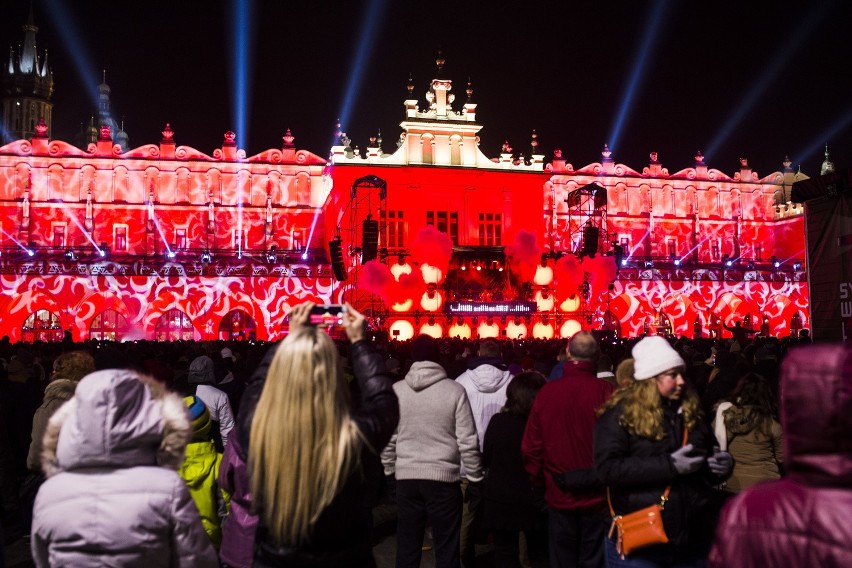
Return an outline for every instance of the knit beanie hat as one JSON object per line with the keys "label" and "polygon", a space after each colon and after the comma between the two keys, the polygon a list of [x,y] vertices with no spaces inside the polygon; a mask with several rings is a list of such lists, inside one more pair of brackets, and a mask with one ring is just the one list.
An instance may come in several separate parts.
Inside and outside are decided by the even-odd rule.
{"label": "knit beanie hat", "polygon": [[211,422],[210,414],[204,403],[195,395],[185,396],[184,401],[188,409],[192,434],[191,442],[196,442],[205,441],[210,439]]}
{"label": "knit beanie hat", "polygon": [[660,336],[648,336],[639,341],[632,349],[632,356],[634,360],[634,377],[637,381],[651,378],[661,373],[677,367],[686,366],[681,356],[674,350],[666,339]]}
{"label": "knit beanie hat", "polygon": [[426,361],[439,362],[440,356],[438,341],[429,335],[421,334],[412,342],[411,349],[412,362]]}

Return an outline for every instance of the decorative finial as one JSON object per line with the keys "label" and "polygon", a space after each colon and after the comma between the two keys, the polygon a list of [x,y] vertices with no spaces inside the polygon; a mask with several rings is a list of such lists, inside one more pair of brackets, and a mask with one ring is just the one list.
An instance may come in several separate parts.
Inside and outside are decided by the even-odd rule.
{"label": "decorative finial", "polygon": [[501,153],[505,154],[509,154],[512,153],[513,149],[510,145],[507,139],[503,144],[501,149]]}
{"label": "decorative finial", "polygon": [[47,133],[48,127],[43,117],[41,117],[38,122],[36,126],[36,137],[43,138],[47,137]]}
{"label": "decorative finial", "polygon": [[106,70],[105,67],[102,71],[103,83],[106,84]]}
{"label": "decorative finial", "polygon": [[443,68],[445,63],[445,58],[444,60],[442,53],[442,49],[441,51],[439,48],[437,57],[435,61],[438,69],[439,74],[443,72]]}
{"label": "decorative finial", "polygon": [[562,150],[558,148],[555,148],[553,154],[554,154],[554,158],[559,159],[563,158],[562,157]]}
{"label": "decorative finial", "polygon": [[235,138],[236,134],[232,131],[227,131],[224,135],[224,141],[223,145],[226,146],[234,146],[236,145]]}
{"label": "decorative finial", "polygon": [[283,137],[284,147],[289,147],[287,148],[293,147],[294,143],[294,137],[292,134],[290,129],[288,128],[285,133]]}
{"label": "decorative finial", "polygon": [[792,163],[788,155],[785,155],[784,161],[782,162],[784,166],[785,170],[790,170],[791,168]]}
{"label": "decorative finial", "polygon": [[659,163],[658,158],[659,156],[657,151],[652,151],[649,156],[650,158],[650,162],[651,164],[655,164]]}
{"label": "decorative finial", "polygon": [[163,140],[170,141],[173,139],[174,132],[173,131],[170,126],[170,123],[167,123],[164,129],[161,133],[163,137]]}
{"label": "decorative finial", "polygon": [[601,154],[605,161],[607,161],[611,159],[611,155],[612,153],[608,147],[608,144],[604,144],[603,150],[602,150]]}
{"label": "decorative finial", "polygon": [[408,83],[406,87],[410,97],[412,96],[414,88],[413,81],[413,77],[411,73],[409,73]]}
{"label": "decorative finial", "polygon": [[532,152],[531,152],[534,156],[537,152],[537,149],[539,145],[537,130],[536,132],[535,128],[532,132],[531,138],[531,142],[530,143],[532,148]]}
{"label": "decorative finial", "polygon": [[740,161],[740,166],[743,168],[747,168],[748,166],[748,162],[747,158],[742,157],[738,160]]}
{"label": "decorative finial", "polygon": [[378,132],[376,141],[378,149],[379,148],[381,148],[382,142],[382,137],[380,129]]}
{"label": "decorative finial", "polygon": [[471,103],[472,101],[473,90],[472,86],[472,82],[470,76],[468,78],[466,93],[467,95],[467,103]]}
{"label": "decorative finial", "polygon": [[343,134],[341,126],[340,119],[338,118],[336,122],[335,133],[334,133],[336,144],[334,145],[340,145],[342,138]]}
{"label": "decorative finial", "polygon": [[703,155],[700,150],[698,150],[694,158],[696,163],[696,165],[704,165],[704,159]]}

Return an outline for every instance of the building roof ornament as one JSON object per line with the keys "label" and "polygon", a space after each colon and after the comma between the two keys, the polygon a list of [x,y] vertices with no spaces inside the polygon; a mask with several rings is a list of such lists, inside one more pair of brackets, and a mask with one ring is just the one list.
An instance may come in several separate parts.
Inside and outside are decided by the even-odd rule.
{"label": "building roof ornament", "polygon": [[828,173],[834,172],[834,166],[833,162],[831,162],[829,158],[829,153],[828,146],[826,143],[825,150],[825,154],[824,152],[825,159],[822,164],[820,171],[820,175],[824,175]]}

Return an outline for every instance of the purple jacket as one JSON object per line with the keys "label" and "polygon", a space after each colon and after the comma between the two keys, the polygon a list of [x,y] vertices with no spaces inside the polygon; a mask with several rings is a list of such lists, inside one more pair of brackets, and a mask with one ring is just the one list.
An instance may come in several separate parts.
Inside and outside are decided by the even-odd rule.
{"label": "purple jacket", "polygon": [[221,561],[235,568],[251,568],[253,560],[253,550],[258,517],[251,513],[250,481],[248,476],[244,451],[237,436],[233,436],[225,449],[220,466],[218,482],[220,487],[231,494],[230,511],[223,525],[223,538],[219,553]]}
{"label": "purple jacket", "polygon": [[852,530],[848,522],[852,507],[852,349],[841,345],[817,345],[792,350],[782,364],[781,413],[788,476],[781,480],[757,484],[739,494],[725,507],[708,563],[712,567],[817,566],[826,567],[852,566]]}

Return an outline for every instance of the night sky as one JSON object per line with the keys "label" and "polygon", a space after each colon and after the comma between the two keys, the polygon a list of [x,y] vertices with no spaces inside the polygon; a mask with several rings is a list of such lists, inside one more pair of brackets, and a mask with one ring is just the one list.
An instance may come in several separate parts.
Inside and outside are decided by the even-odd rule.
{"label": "night sky", "polygon": [[[69,140],[96,110],[90,94],[106,69],[115,119],[124,119],[132,147],[159,142],[164,124],[170,122],[178,144],[192,146],[210,155],[221,144],[225,130],[236,130],[238,145],[250,155],[281,145],[281,138],[290,127],[299,148],[327,157],[337,119],[351,109],[342,127],[361,149],[381,129],[386,153],[396,147],[409,73],[422,107],[429,81],[437,75],[434,60],[439,47],[446,58],[444,78],[453,79],[457,110],[463,105],[468,76],[473,84],[483,153],[496,158],[505,139],[517,151],[529,155],[530,132],[536,128],[547,161],[557,147],[576,168],[599,160],[603,143],[610,143],[614,160],[641,171],[653,150],[671,173],[692,165],[696,150],[704,152],[708,165],[733,175],[743,156],[761,176],[780,169],[785,154],[808,175],[818,175],[825,142],[838,169],[852,165],[852,10],[850,2],[693,1],[491,2],[325,1],[255,0],[250,41],[240,42],[233,23],[233,2],[183,0],[132,2],[69,0],[34,0],[39,54],[47,47],[55,81],[53,138]],[[237,44],[253,45],[245,107],[248,126],[239,131],[233,62]],[[4,2],[0,46],[20,44],[29,1]],[[616,138],[614,126],[630,83],[634,93]],[[373,40],[360,43],[372,28]]]}

